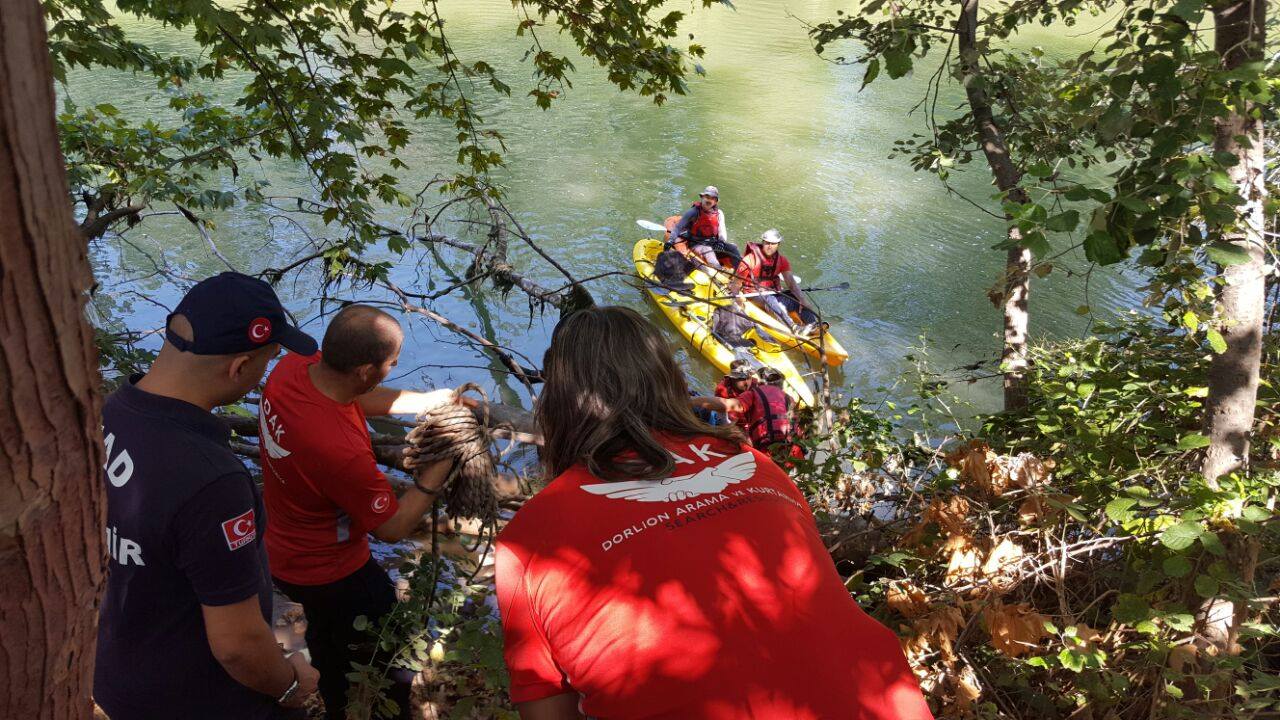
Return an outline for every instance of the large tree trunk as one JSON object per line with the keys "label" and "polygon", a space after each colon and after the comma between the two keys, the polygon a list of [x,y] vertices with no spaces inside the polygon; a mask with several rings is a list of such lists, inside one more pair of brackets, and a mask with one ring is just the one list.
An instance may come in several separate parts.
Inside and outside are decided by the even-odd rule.
{"label": "large tree trunk", "polygon": [[55,103],[44,22],[38,0],[1,0],[0,5],[0,629],[0,718],[89,718],[92,713],[91,692],[97,604],[104,577],[104,503],[101,483],[100,406],[96,354],[83,310],[91,280],[86,243],[74,223],[54,119]]}
{"label": "large tree trunk", "polygon": [[[1221,274],[1225,282],[1219,293],[1219,312],[1223,324],[1221,331],[1228,349],[1213,357],[1209,372],[1205,416],[1205,431],[1210,440],[1202,466],[1203,475],[1213,484],[1222,475],[1240,468],[1247,461],[1259,382],[1265,295],[1263,218],[1264,185],[1264,131],[1262,121],[1248,116],[1254,105],[1248,102],[1239,112],[1217,120],[1214,151],[1234,154],[1240,162],[1228,170],[1245,203],[1237,229],[1223,238],[1248,254],[1250,261],[1226,267]],[[1243,0],[1215,8],[1215,45],[1226,70],[1263,58],[1266,1],[1262,0]]]}
{"label": "large tree trunk", "polygon": [[[1018,185],[1021,174],[1011,158],[1000,127],[995,121],[983,82],[977,38],[979,0],[960,0],[961,9],[957,24],[957,43],[962,78],[975,126],[975,132],[997,186],[1009,201],[1026,204],[1029,200],[1027,194]],[[1004,372],[1004,410],[1018,410],[1027,405],[1027,376],[1028,309],[1032,258],[1030,250],[1020,245],[1021,235],[1015,227],[1009,227],[1007,236],[1016,246],[1008,250],[1001,292],[992,296],[1003,309],[1003,335],[1002,368]]]}

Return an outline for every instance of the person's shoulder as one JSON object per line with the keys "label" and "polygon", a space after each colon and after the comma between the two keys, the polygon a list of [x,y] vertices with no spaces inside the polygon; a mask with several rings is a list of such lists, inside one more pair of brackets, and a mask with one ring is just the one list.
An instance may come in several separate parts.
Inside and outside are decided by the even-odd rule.
{"label": "person's shoulder", "polygon": [[499,542],[516,543],[523,546],[535,545],[539,538],[545,537],[549,529],[563,525],[565,503],[572,500],[572,492],[592,477],[585,469],[575,466],[557,476],[520,507],[498,536]]}
{"label": "person's shoulder", "polygon": [[305,355],[289,352],[279,359],[268,378],[269,385],[274,379],[278,384],[281,380],[289,379],[298,373],[303,371],[310,365],[318,361],[321,356],[319,351],[311,355]]}
{"label": "person's shoulder", "polygon": [[691,437],[681,438],[676,442],[664,443],[669,450],[679,456],[694,455],[693,459],[706,460],[707,450],[723,454],[736,454],[742,452],[750,447],[736,441],[709,435],[696,435]]}
{"label": "person's shoulder", "polygon": [[169,513],[178,515],[199,511],[199,506],[206,503],[202,498],[236,496],[252,497],[253,478],[246,466],[228,449],[225,456],[213,451],[193,452],[189,455],[190,462],[179,468],[174,468],[164,482],[149,484],[153,491],[167,496],[164,504],[171,509]]}

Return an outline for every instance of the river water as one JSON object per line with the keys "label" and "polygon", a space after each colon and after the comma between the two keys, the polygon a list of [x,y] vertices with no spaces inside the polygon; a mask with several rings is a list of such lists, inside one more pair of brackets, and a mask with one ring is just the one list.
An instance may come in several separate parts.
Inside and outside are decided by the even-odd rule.
{"label": "river water", "polygon": [[[579,278],[629,268],[637,218],[659,220],[686,207],[707,183],[719,186],[731,237],[741,244],[774,226],[786,236],[784,250],[807,286],[852,283],[848,291],[814,295],[852,358],[832,380],[845,392],[875,397],[910,365],[904,358],[925,340],[935,367],[948,368],[999,355],[1000,314],[985,297],[1003,267],[1003,253],[989,248],[1002,238],[1003,223],[945,190],[933,175],[914,173],[904,159],[888,159],[893,141],[924,130],[924,117],[908,113],[923,95],[928,67],[898,82],[883,77],[859,93],[862,69],[829,62],[813,54],[803,23],[830,19],[845,2],[740,0],[736,11],[723,8],[695,12],[685,25],[707,49],[705,76],[691,78],[691,93],[657,108],[644,98],[618,92],[588,60],[579,62],[573,85],[549,111],[538,110],[526,96],[531,69],[522,59],[529,42],[514,35],[517,18],[508,0],[455,0],[441,4],[451,39],[463,60],[488,59],[513,89],[510,99],[475,91],[488,123],[507,138],[506,168],[496,177],[524,228]],[[151,217],[123,238],[105,238],[92,249],[97,277],[116,298],[103,309],[138,329],[156,328],[180,295],[180,285],[152,273],[144,251],[192,278],[226,269],[202,238],[179,216]],[[473,379],[507,400],[526,399],[515,383],[449,331],[407,317],[408,337],[397,376],[401,385],[452,384]],[[1101,268],[1089,277],[1056,272],[1032,286],[1032,337],[1065,337],[1087,332],[1089,320],[1074,311],[1083,303],[1102,313],[1136,304],[1133,278]],[[213,215],[216,246],[237,269],[252,272],[284,264],[306,252],[308,235],[325,236],[319,224],[293,226],[258,206]],[[540,362],[556,316],[532,314],[518,290],[506,298],[486,289],[477,295],[459,293],[434,304],[442,313]],[[73,72],[63,93],[82,106],[109,101],[131,118],[166,118],[165,101],[151,82],[121,72]],[[590,285],[598,301],[635,307],[666,329],[695,385],[707,390],[716,378],[713,369],[684,343],[642,293],[620,277],[607,277]],[[401,157],[410,165],[410,190],[452,170],[452,131],[427,129]],[[447,250],[442,258],[400,263],[393,276],[405,288],[446,287],[468,260]],[[320,335],[318,272],[293,277],[279,287],[286,303]],[[272,180],[272,193],[313,195],[302,166],[261,161],[243,169]],[[132,37],[171,52],[194,53],[194,45],[179,32],[127,16],[120,20]],[[1045,46],[1051,54],[1078,50],[1093,41],[1084,28],[1042,30],[1019,38],[1019,44]],[[991,208],[989,176],[981,163],[952,176],[957,191]],[[514,264],[551,288],[563,283],[557,272],[517,242],[511,247]],[[989,380],[962,389],[978,409],[998,403],[998,386]],[[962,100],[954,91],[938,105],[943,114]],[[1082,256],[1067,255],[1067,265],[1086,271]],[[567,48],[548,29],[542,40]],[[388,209],[384,219],[399,225],[403,218]],[[396,259],[380,249],[375,258]]]}

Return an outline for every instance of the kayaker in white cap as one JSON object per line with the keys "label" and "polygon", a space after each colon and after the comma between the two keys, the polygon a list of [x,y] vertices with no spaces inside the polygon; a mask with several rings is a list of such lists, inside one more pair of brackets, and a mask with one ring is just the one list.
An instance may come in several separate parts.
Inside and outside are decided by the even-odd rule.
{"label": "kayaker in white cap", "polygon": [[717,187],[708,185],[700,194],[699,202],[695,203],[679,219],[672,230],[668,243],[673,244],[684,240],[695,257],[711,268],[719,268],[719,263],[715,253],[721,253],[730,257],[735,267],[740,262],[741,253],[737,246],[728,241],[724,211],[719,208],[719,192]]}

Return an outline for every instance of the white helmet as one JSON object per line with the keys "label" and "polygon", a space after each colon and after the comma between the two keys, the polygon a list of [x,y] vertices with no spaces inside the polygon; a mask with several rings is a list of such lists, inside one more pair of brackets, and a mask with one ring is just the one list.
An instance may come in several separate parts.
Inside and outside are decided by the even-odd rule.
{"label": "white helmet", "polygon": [[760,237],[761,242],[764,244],[779,244],[782,242],[783,238],[779,231],[775,229],[768,229]]}

